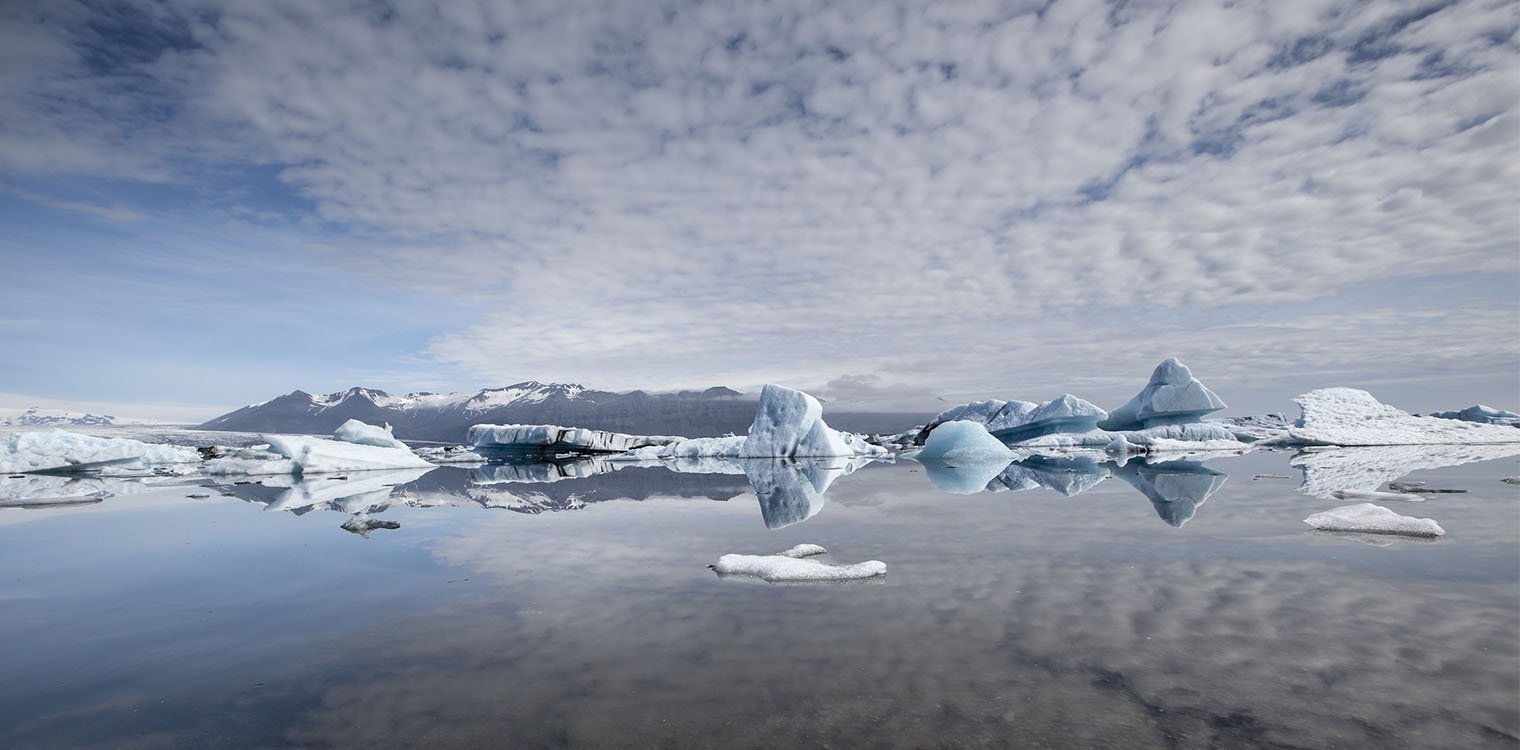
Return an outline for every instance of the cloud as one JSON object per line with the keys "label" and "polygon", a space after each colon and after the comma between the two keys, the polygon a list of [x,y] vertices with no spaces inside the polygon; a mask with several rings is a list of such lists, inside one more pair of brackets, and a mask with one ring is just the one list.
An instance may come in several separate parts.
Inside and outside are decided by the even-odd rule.
{"label": "cloud", "polygon": [[[1297,306],[1332,301],[1317,320],[1332,329],[1356,309],[1333,300],[1376,284],[1398,295],[1440,273],[1520,279],[1520,177],[1514,4],[1474,0],[1416,8],[1394,3],[980,3],[589,4],[576,2],[216,5],[185,1],[85,25],[88,9],[62,4],[12,13],[6,28],[27,43],[6,53],[36,64],[0,77],[8,119],[0,125],[0,165],[12,175],[68,173],[213,184],[205,174],[227,164],[270,164],[318,222],[342,231],[318,256],[333,270],[361,272],[477,305],[477,323],[435,335],[426,354],[490,380],[563,379],[614,387],[823,382],[855,372],[937,390],[1045,384],[1039,367],[1108,378],[1205,341],[1232,344],[1232,360],[1247,368],[1282,367],[1281,350],[1306,345],[1364,362],[1373,351],[1350,331],[1297,335],[1276,325]],[[1447,368],[1479,360],[1490,370],[1514,365],[1514,349],[1485,349],[1520,334],[1513,294],[1486,290],[1471,303],[1509,313],[1435,320],[1384,302],[1389,327],[1451,342],[1436,356]],[[1058,359],[1035,344],[1077,349],[1082,339],[1109,353],[1096,360]],[[1158,350],[1121,361],[1115,350],[1139,348],[1137,327]],[[1293,363],[1320,374],[1337,371],[1327,359],[1301,356]],[[1417,368],[1397,365],[1355,369],[1354,376]]]}

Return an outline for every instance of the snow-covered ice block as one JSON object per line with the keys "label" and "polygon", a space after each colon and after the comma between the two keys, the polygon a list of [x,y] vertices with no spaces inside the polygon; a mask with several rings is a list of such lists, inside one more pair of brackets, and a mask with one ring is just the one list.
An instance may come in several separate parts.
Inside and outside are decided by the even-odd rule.
{"label": "snow-covered ice block", "polygon": [[1439,418],[1460,420],[1469,422],[1515,426],[1520,426],[1520,413],[1489,407],[1481,404],[1477,404],[1460,410],[1431,412],[1430,416]]}
{"label": "snow-covered ice block", "polygon": [[958,420],[942,424],[929,434],[922,450],[913,457],[921,463],[932,462],[951,465],[962,465],[996,463],[1001,467],[1013,458],[1013,453],[1002,441],[995,437],[979,422]]}
{"label": "snow-covered ice block", "polygon": [[54,429],[53,430],[20,432],[0,436],[0,472],[14,474],[30,472],[96,468],[109,465],[124,466],[145,466],[200,462],[201,455],[193,448],[148,443],[126,438],[102,438]]}
{"label": "snow-covered ice block", "polygon": [[470,427],[467,433],[467,441],[476,448],[531,452],[551,452],[555,451],[576,452],[620,453],[647,446],[662,446],[681,439],[673,436],[634,435],[582,428],[566,427],[555,425],[501,425],[477,424]]}
{"label": "snow-covered ice block", "polygon": [[1226,408],[1226,403],[1194,377],[1188,368],[1175,358],[1168,358],[1153,371],[1146,387],[1132,399],[1111,412],[1100,425],[1105,430],[1132,430],[1164,424],[1198,421],[1202,416]]}
{"label": "snow-covered ice block", "polygon": [[488,461],[487,457],[466,446],[452,445],[448,446],[430,446],[415,448],[414,452],[421,458],[435,464],[482,463]]}
{"label": "snow-covered ice block", "polygon": [[350,443],[308,436],[267,435],[271,451],[291,460],[301,475],[379,469],[430,468],[433,466],[406,448],[390,448]]}
{"label": "snow-covered ice block", "polygon": [[1379,402],[1367,391],[1349,388],[1327,388],[1309,392],[1294,399],[1302,411],[1302,416],[1289,430],[1289,440],[1302,444],[1355,446],[1364,445],[1483,444],[1520,443],[1520,430],[1504,425],[1486,424],[1432,417],[1418,417]]}
{"label": "snow-covered ice block", "polygon": [[808,393],[769,383],[763,389],[754,420],[740,450],[740,456],[750,458],[826,457],[861,455],[885,455],[885,449],[846,436],[830,427],[823,421],[821,404]]}
{"label": "snow-covered ice block", "polygon": [[784,557],[797,558],[803,558],[818,555],[827,554],[827,550],[820,545],[803,543],[777,554]]}
{"label": "snow-covered ice block", "polygon": [[1444,535],[1444,529],[1432,519],[1409,517],[1370,503],[1361,503],[1311,515],[1303,521],[1314,528],[1326,531],[1355,532],[1435,537]]}
{"label": "snow-covered ice block", "polygon": [[[758,577],[769,582],[789,582],[861,580],[886,575],[886,566],[884,562],[873,560],[847,565],[832,565],[816,560],[789,554],[799,549],[795,547],[783,553],[763,556],[755,555],[723,554],[713,567],[719,575],[748,575]],[[823,554],[822,548],[815,545],[799,545],[799,547],[818,548],[818,552],[811,552],[807,554]]]}
{"label": "snow-covered ice block", "polygon": [[333,435],[334,439],[343,442],[381,447],[398,448],[409,448],[405,444],[393,436],[390,424],[381,427],[367,424],[356,419],[349,419],[337,428]]}

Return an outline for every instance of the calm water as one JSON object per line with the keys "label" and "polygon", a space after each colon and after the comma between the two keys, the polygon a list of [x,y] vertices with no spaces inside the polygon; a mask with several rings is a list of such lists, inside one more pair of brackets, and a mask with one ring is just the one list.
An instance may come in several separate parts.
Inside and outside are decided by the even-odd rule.
{"label": "calm water", "polygon": [[[294,487],[110,484],[114,497],[78,506],[0,507],[0,747],[589,747],[1515,747],[1520,730],[1520,487],[1498,481],[1520,472],[1515,454],[1407,449],[1316,454],[1259,453],[1165,466],[1040,461],[999,472],[931,472],[912,462],[870,465],[844,477],[819,467],[751,466],[745,475],[678,473],[652,468],[490,466],[319,480]],[[1312,533],[1301,519],[1342,503],[1322,496],[1336,487],[1370,487],[1403,476],[1468,491],[1391,509],[1438,520],[1449,533],[1436,542]],[[715,576],[706,566],[725,553],[772,553],[806,541],[827,546],[833,561],[885,560],[888,577],[865,583],[784,585]],[[389,505],[372,516],[402,524],[364,538],[340,529],[346,513]],[[0,500],[21,506],[22,480],[0,480]],[[961,494],[990,484],[1011,490]]]}

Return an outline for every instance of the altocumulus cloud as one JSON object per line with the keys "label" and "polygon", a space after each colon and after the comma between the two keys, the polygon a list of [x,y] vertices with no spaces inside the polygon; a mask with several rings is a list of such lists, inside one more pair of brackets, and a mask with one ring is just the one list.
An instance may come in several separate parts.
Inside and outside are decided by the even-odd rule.
{"label": "altocumulus cloud", "polygon": [[[229,166],[273,168],[294,197],[283,219],[343,230],[314,251],[332,268],[475,301],[479,323],[433,337],[429,355],[487,378],[581,379],[608,386],[691,386],[783,380],[808,386],[863,372],[913,387],[989,389],[1039,382],[1043,371],[1137,378],[1161,355],[1178,352],[1221,370],[1287,369],[1337,378],[1410,376],[1431,367],[1512,387],[1520,343],[1512,286],[1520,271],[1517,6],[1510,2],[1083,2],[889,3],[285,2],[216,4],[174,0],[149,4],[42,3],[5,9],[0,166],[10,175],[60,175],[228,186],[207,175]],[[1424,364],[1359,365],[1390,342],[1431,352]]]}

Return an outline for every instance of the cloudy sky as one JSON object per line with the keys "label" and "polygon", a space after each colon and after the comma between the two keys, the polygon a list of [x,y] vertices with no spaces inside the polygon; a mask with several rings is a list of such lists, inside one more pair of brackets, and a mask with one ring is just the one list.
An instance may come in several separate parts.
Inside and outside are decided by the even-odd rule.
{"label": "cloudy sky", "polygon": [[1044,398],[1069,390],[1110,406],[1136,391],[1159,359],[1177,354],[1237,408],[1290,410],[1287,398],[1310,387],[1354,384],[1412,410],[1520,400],[1520,6],[1506,0],[1443,2],[816,2],[396,2],[38,2],[0,5],[0,349],[0,407],[79,404],[150,416],[197,418],[290,390],[329,391],[359,384],[395,391],[471,389],[529,379],[647,390],[782,382],[861,406],[924,408],[973,397]]}

